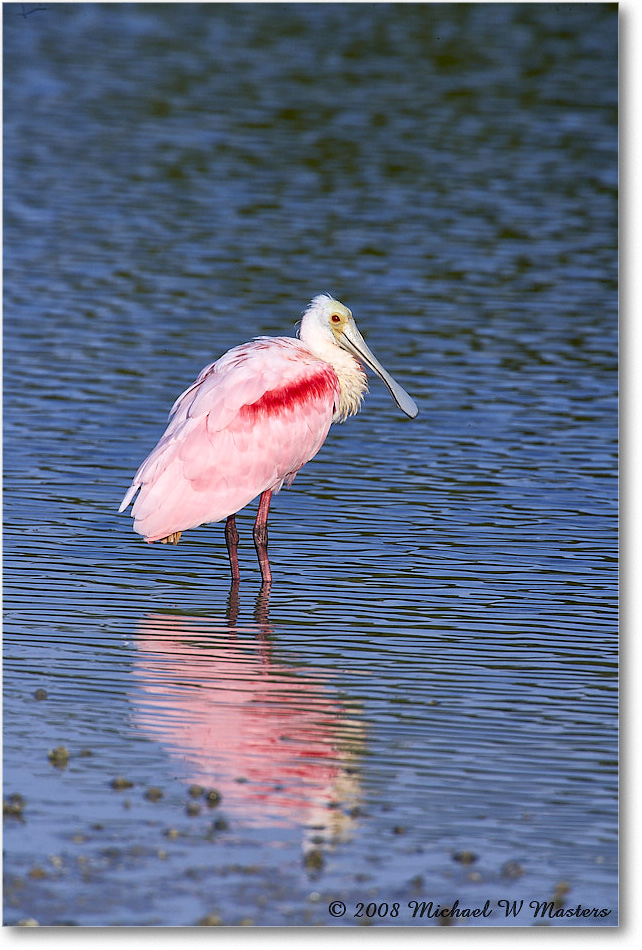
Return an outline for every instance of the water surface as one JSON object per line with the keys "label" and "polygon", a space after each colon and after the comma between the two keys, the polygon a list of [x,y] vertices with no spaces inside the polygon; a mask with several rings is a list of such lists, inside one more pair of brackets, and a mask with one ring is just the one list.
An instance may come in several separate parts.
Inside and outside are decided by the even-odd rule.
{"label": "water surface", "polygon": [[[4,14],[5,799],[20,794],[25,808],[5,818],[5,924],[35,918],[41,925],[359,924],[358,904],[375,906],[374,925],[436,925],[436,918],[412,918],[412,902],[492,908],[492,916],[454,920],[457,925],[535,925],[530,900],[610,910],[607,918],[547,918],[546,925],[613,925],[617,918],[616,783],[616,6],[598,5],[181,5],[6,4]],[[333,430],[320,454],[272,504],[270,546],[274,584],[262,592],[251,538],[252,508],[240,515],[242,584],[230,591],[222,525],[194,529],[175,547],[143,544],[116,510],[135,470],[163,430],[167,410],[205,363],[257,334],[290,334],[309,298],[327,290],[349,305],[374,352],[419,403],[418,419],[405,420],[376,378],[361,415]],[[525,900],[520,917],[504,917],[501,901]],[[69,762],[52,765],[47,753],[64,745]],[[328,914],[333,899],[347,904],[344,918]]]}

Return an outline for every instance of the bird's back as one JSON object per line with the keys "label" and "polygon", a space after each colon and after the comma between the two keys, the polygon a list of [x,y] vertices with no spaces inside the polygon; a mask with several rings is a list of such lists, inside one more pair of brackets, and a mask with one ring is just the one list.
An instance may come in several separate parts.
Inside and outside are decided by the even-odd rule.
{"label": "bird's back", "polygon": [[201,371],[195,382],[175,401],[165,433],[139,469],[121,506],[122,511],[139,492],[133,505],[134,528],[150,542],[204,523],[218,521],[240,510],[264,490],[278,491],[284,482],[290,483],[299,469],[316,454],[326,438],[339,396],[339,383],[333,367],[313,355],[299,340],[287,338],[261,338],[233,349]]}

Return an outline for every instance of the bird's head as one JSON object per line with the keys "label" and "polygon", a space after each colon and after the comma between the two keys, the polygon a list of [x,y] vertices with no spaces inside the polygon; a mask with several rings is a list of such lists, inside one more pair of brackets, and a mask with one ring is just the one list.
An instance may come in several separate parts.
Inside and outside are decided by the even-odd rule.
{"label": "bird's head", "polygon": [[346,327],[350,322],[354,325],[354,321],[351,311],[343,304],[328,294],[321,294],[314,298],[304,313],[301,328],[301,335],[321,334],[328,340],[340,344],[341,335]]}
{"label": "bird's head", "polygon": [[342,348],[367,366],[380,377],[387,387],[400,409],[412,419],[417,415],[418,409],[414,401],[405,391],[387,372],[379,362],[366,343],[357,327],[350,309],[326,293],[314,298],[304,314],[301,325],[300,336],[303,342],[310,342],[314,349],[314,340],[330,342]]}

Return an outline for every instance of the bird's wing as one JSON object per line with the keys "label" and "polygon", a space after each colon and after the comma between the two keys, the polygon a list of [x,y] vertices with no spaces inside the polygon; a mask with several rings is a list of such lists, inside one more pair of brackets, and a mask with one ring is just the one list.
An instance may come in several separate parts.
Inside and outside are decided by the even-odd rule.
{"label": "bird's wing", "polygon": [[264,490],[277,490],[317,453],[326,438],[338,396],[338,380],[331,366],[315,358],[299,341],[275,338],[239,346],[203,370],[197,379],[175,402],[165,434],[138,470],[120,510],[124,509],[140,488],[133,510],[135,529],[151,541],[205,522],[218,521],[241,509]]}

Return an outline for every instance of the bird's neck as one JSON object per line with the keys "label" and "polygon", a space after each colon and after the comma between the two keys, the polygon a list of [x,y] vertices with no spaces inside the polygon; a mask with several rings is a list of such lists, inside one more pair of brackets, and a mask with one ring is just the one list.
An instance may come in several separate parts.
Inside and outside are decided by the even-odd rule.
{"label": "bird's neck", "polygon": [[312,339],[301,339],[316,357],[331,365],[337,376],[340,388],[340,401],[333,418],[333,422],[343,422],[349,416],[358,412],[365,394],[368,390],[366,375],[360,363],[336,343],[320,334],[314,334]]}

